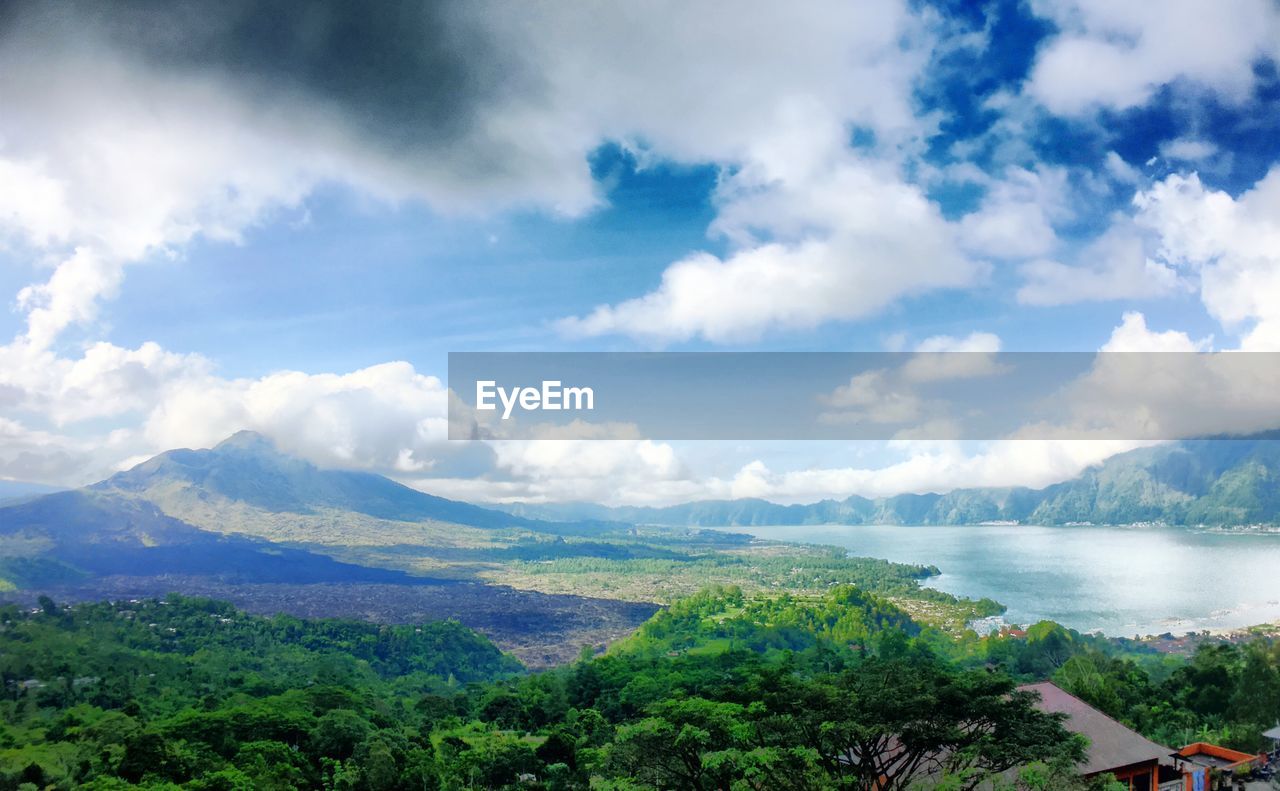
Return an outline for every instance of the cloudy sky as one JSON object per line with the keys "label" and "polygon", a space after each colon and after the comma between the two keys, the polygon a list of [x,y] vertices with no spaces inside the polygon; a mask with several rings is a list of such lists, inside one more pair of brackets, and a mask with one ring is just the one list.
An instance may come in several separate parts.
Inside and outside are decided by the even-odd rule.
{"label": "cloudy sky", "polygon": [[728,13],[717,3],[247,3],[75,1],[0,4],[0,295],[0,477],[77,486],[164,448],[206,446],[248,427],[321,464],[375,469],[435,493],[474,499],[592,499],[618,503],[751,495],[789,501],[990,483],[1046,484],[1124,446],[1108,442],[874,443],[446,442],[444,365],[448,351],[509,350],[1280,350],[1280,5],[1270,0],[1116,3],[1105,0],[757,3]]}

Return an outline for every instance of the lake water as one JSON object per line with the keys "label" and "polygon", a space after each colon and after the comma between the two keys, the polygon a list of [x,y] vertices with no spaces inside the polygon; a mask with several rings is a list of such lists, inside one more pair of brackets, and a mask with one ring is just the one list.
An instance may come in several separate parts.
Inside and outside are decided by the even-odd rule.
{"label": "lake water", "polygon": [[836,545],[848,548],[852,554],[914,564],[937,565],[943,575],[928,580],[927,585],[962,597],[989,597],[1009,606],[1005,621],[1025,624],[1048,618],[1081,631],[1101,631],[1114,637],[1236,627],[1280,620],[1280,533],[1228,533],[1169,528],[997,526],[776,526],[732,529],[770,539]]}

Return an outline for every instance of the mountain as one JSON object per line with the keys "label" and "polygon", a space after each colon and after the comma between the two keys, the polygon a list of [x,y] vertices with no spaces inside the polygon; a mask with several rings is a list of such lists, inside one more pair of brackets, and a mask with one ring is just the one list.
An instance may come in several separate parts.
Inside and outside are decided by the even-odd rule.
{"label": "mountain", "polygon": [[1174,525],[1232,526],[1280,523],[1280,438],[1270,434],[1253,437],[1187,440],[1138,449],[1112,457],[1071,480],[1038,489],[1021,487],[957,489],[947,493],[906,494],[873,499],[857,496],[802,505],[781,505],[758,499],[703,501],[665,507],[608,507],[579,503],[505,506],[513,514],[537,519],[610,519],[642,524],[690,526],[732,526],[833,524],[972,524],[995,521],[1056,525],[1071,523],[1120,524],[1159,522]]}
{"label": "mountain", "polygon": [[282,453],[266,438],[254,432],[241,431],[209,450],[170,450],[89,488],[93,490],[174,502],[188,496],[203,501],[220,500],[236,502],[271,513],[317,514],[330,510],[347,511],[379,519],[403,521],[429,520],[485,528],[521,526],[536,527],[530,520],[465,503],[429,495],[373,473],[320,469],[308,462]]}
{"label": "mountain", "polygon": [[334,559],[354,546],[396,547],[402,545],[445,547],[474,546],[497,529],[515,529],[547,532],[592,531],[594,524],[553,524],[429,495],[372,473],[326,470],[278,451],[264,436],[243,431],[209,450],[171,450],[89,487],[28,498],[0,507],[0,589],[112,575],[213,575],[231,581],[310,583],[323,582],[401,583],[422,580],[398,571]]}
{"label": "mountain", "polygon": [[125,600],[179,593],[223,598],[256,613],[368,619],[389,624],[453,619],[483,633],[533,667],[570,662],[584,645],[600,645],[627,634],[656,610],[655,605],[518,589],[493,581],[493,571],[511,560],[617,549],[600,541],[565,541],[566,537],[617,533],[619,525],[593,522],[556,523],[526,518],[422,493],[375,474],[323,469],[283,453],[259,434],[240,433],[208,450],[171,450],[89,487],[28,498],[0,506],[0,601],[33,608],[43,594],[58,601]]}

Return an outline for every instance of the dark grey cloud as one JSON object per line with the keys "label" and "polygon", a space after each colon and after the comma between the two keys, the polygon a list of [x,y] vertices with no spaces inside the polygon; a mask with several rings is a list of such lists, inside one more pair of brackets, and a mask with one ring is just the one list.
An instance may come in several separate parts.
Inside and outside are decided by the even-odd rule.
{"label": "dark grey cloud", "polygon": [[484,121],[513,101],[530,101],[542,88],[538,71],[521,62],[517,48],[498,40],[484,15],[502,12],[493,6],[450,2],[345,2],[325,0],[285,0],[278,2],[179,0],[73,0],[51,3],[22,1],[0,4],[0,43],[42,50],[52,59],[67,48],[104,47],[161,73],[219,79],[272,113],[299,102],[339,120],[390,154],[411,156],[462,146],[476,149],[471,166],[501,168],[501,158],[484,149]]}

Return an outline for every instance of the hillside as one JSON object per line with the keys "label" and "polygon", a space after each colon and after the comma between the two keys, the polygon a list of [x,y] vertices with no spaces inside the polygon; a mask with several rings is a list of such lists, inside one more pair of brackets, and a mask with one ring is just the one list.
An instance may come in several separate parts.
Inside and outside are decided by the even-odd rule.
{"label": "hillside", "polygon": [[0,588],[26,587],[33,584],[65,583],[92,576],[178,574],[217,575],[225,579],[281,583],[354,582],[411,582],[409,575],[393,570],[366,568],[300,549],[284,547],[257,539],[207,532],[166,515],[150,503],[89,491],[60,492],[0,509]]}
{"label": "hillside", "polygon": [[671,526],[733,526],[829,524],[973,524],[992,521],[1053,525],[1073,523],[1118,524],[1157,522],[1173,525],[1239,526],[1280,524],[1280,440],[1268,436],[1255,438],[1187,440],[1126,452],[1086,470],[1077,478],[1036,490],[1024,487],[959,489],[946,493],[908,494],[873,499],[857,496],[802,505],[781,505],[758,499],[702,501],[661,508],[643,507],[609,508],[588,504],[511,505],[506,509],[518,516],[547,519],[586,518]]}
{"label": "hillside", "polygon": [[172,450],[88,488],[20,499],[0,508],[0,598],[32,605],[41,593],[72,601],[139,598],[176,592],[222,596],[253,612],[352,617],[386,623],[454,619],[485,634],[534,667],[569,660],[586,644],[599,646],[626,634],[655,610],[654,605],[514,589],[483,573],[504,567],[508,557],[537,556],[538,548],[564,553],[563,533],[601,534],[602,525],[539,522],[428,495],[368,473],[324,470],[280,452],[260,435],[241,433],[209,450]]}

